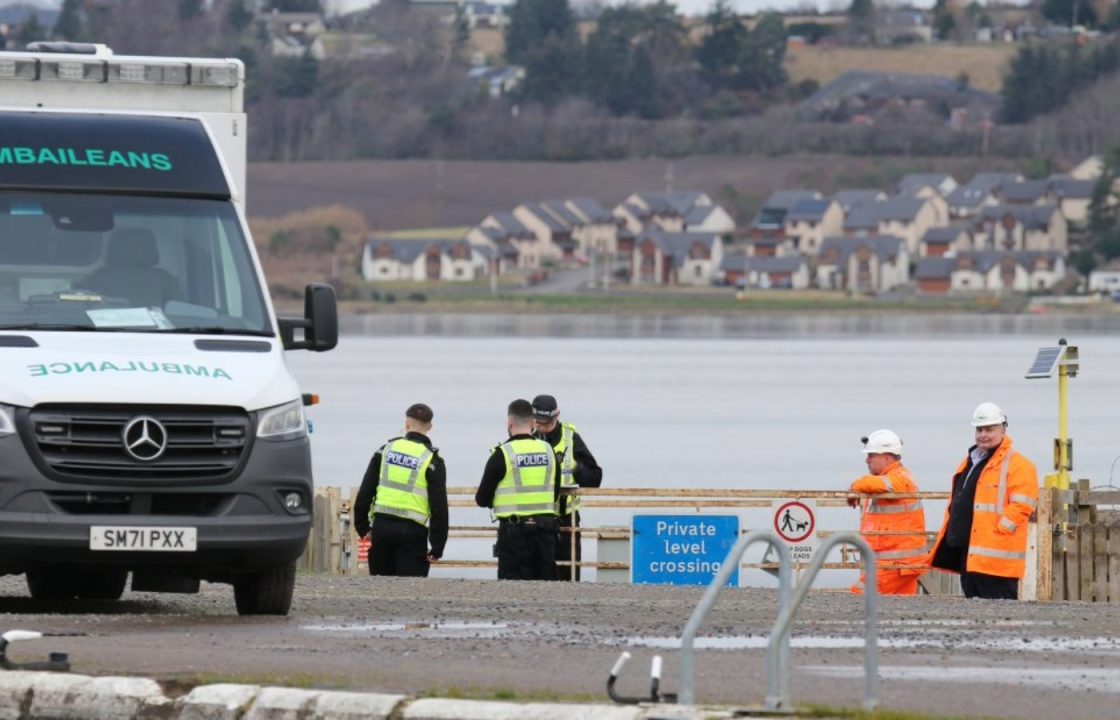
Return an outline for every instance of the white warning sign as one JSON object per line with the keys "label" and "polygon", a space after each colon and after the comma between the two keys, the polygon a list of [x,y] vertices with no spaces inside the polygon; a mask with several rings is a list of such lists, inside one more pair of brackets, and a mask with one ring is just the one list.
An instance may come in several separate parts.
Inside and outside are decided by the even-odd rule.
{"label": "white warning sign", "polygon": [[814,500],[789,499],[773,501],[773,526],[776,533],[788,546],[791,561],[796,564],[809,563],[819,544],[816,523],[816,508]]}

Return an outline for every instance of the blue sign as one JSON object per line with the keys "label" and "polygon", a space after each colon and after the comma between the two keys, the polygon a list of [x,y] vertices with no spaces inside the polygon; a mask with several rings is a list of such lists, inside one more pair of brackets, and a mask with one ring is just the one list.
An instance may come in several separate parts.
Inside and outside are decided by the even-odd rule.
{"label": "blue sign", "polygon": [[[739,536],[739,517],[734,515],[693,515],[633,515],[631,530],[631,581],[636,584],[709,585]],[[739,570],[737,566],[729,579],[728,586],[735,587],[739,585]]]}

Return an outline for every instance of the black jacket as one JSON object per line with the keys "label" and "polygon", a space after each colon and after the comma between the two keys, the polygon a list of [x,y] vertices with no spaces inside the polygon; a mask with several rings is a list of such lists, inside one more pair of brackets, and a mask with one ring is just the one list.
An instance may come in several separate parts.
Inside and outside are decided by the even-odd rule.
{"label": "black jacket", "polygon": [[[603,471],[578,432],[574,432],[572,446],[565,451],[574,453],[575,465],[573,476],[574,481],[579,487],[592,488],[597,488],[601,486]],[[537,437],[544,439],[555,448],[562,438],[562,423],[558,422],[552,432],[546,434],[534,433]]]}
{"label": "black jacket", "polygon": [[[448,508],[445,464],[437,449],[432,447],[430,439],[421,433],[409,432],[403,438],[423,444],[432,449],[434,454],[426,474],[428,500],[431,514],[428,527],[430,554],[437,559],[442,557],[448,537]],[[355,503],[354,514],[354,527],[360,537],[364,536],[370,531],[369,510],[374,502],[381,472],[381,453],[380,448],[372,457],[364,476]],[[403,520],[396,516],[379,513],[376,515],[388,521],[398,521]],[[399,436],[388,441],[399,440]]]}
{"label": "black jacket", "polygon": [[[492,508],[495,493],[499,483],[504,479],[506,473],[504,453],[499,450],[499,446],[495,446],[485,467],[475,498],[477,505],[481,507]],[[560,463],[556,461],[555,466],[554,489],[553,498],[557,496],[561,481]],[[509,440],[534,439],[531,434],[520,434],[509,437]]]}

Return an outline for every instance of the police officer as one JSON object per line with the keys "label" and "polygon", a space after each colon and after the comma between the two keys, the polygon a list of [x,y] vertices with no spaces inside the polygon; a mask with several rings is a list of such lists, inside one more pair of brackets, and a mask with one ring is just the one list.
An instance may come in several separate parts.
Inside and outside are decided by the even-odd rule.
{"label": "police officer", "polygon": [[404,435],[392,438],[375,453],[368,466],[355,502],[354,519],[356,532],[364,538],[368,532],[371,542],[368,565],[370,575],[386,575],[426,577],[432,564],[442,556],[448,535],[448,513],[445,464],[428,437],[432,427],[433,412],[429,406],[417,403],[409,407],[405,415]]}
{"label": "police officer", "polygon": [[[554,449],[560,461],[562,487],[573,487],[596,488],[601,486],[602,470],[573,424],[560,422],[560,411],[554,396],[542,394],[535,397],[532,403],[536,437],[546,440]],[[559,524],[561,529],[558,539],[556,557],[558,562],[568,563],[572,561],[572,529],[580,527],[579,498],[572,496],[561,496],[558,505]],[[574,569],[569,564],[557,564],[557,580],[580,580],[580,569],[577,564]],[[581,561],[581,537],[577,534],[575,538],[575,563]]]}
{"label": "police officer", "polygon": [[521,580],[554,580],[555,575],[557,527],[556,502],[560,479],[559,464],[555,452],[547,442],[533,437],[533,408],[527,400],[519,399],[509,403],[507,414],[508,440],[494,448],[484,470],[475,498],[478,505],[492,509],[499,522],[496,550],[498,561],[498,579]]}

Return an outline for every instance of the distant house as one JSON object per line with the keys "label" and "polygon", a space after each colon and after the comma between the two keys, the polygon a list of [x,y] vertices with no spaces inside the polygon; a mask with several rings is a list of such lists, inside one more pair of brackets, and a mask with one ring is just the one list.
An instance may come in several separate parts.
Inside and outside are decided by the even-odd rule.
{"label": "distant house", "polygon": [[876,116],[886,111],[895,112],[902,109],[921,110],[931,117],[939,117],[948,122],[947,116],[955,116],[954,124],[962,129],[994,115],[1001,103],[998,94],[978,90],[946,76],[879,72],[863,70],[851,70],[842,73],[834,80],[798,104],[797,112],[802,117],[840,122],[857,122],[874,125]]}
{"label": "distant house", "polygon": [[1054,175],[1049,178],[1051,194],[1068,223],[1079,225],[1088,223],[1090,206],[1097,181],[1077,179],[1070,176]]}
{"label": "distant house", "polygon": [[559,201],[579,220],[573,231],[573,238],[577,241],[579,250],[585,256],[595,253],[607,253],[613,255],[618,254],[618,222],[614,215],[593,198],[579,197]]}
{"label": "distant house", "polygon": [[541,243],[540,250],[542,263],[573,257],[576,245],[572,235],[572,229],[568,222],[540,203],[528,202],[518,205],[512,212],[513,217],[531,231]]}
{"label": "distant house", "polygon": [[792,206],[784,217],[784,235],[791,241],[793,250],[810,255],[816,255],[825,237],[838,235],[842,230],[844,214],[839,204],[829,199],[800,200]]}
{"label": "distant house", "polygon": [[961,185],[950,193],[946,199],[949,206],[949,214],[951,219],[958,219],[969,218],[979,214],[982,208],[999,204],[1003,185],[1022,181],[1023,176],[1013,173],[980,173],[967,183]]}
{"label": "distant house", "polygon": [[637,234],[651,224],[667,232],[712,232],[727,234],[734,232],[735,226],[734,220],[726,210],[717,204],[705,193],[697,191],[677,191],[673,192],[636,192],[627,197],[614,209],[613,214],[621,220],[631,232]]}
{"label": "distant house", "polygon": [[786,257],[798,254],[792,238],[782,236],[773,235],[762,237],[747,237],[744,241],[745,252],[749,257]]}
{"label": "distant house", "polygon": [[981,251],[960,253],[954,259],[950,285],[952,291],[963,292],[987,291],[992,292],[1014,291],[1018,292],[1041,291],[1050,289],[1065,276],[1066,268],[1063,254],[1055,252],[1018,252]]}
{"label": "distant house", "polygon": [[1115,260],[1099,268],[1092,270],[1089,275],[1088,288],[1090,292],[1106,293],[1111,295],[1120,292],[1120,260]]}
{"label": "distant house", "polygon": [[809,268],[804,258],[800,256],[778,257],[750,257],[739,254],[725,257],[721,266],[721,272],[724,282],[736,287],[766,289],[805,289],[809,287],[811,278]]}
{"label": "distant house", "polygon": [[309,54],[319,60],[325,59],[325,51],[321,37],[326,30],[323,18],[319,13],[289,12],[279,12],[275,11],[260,14],[270,40],[272,55],[284,57],[298,57]]}
{"label": "distant house", "polygon": [[985,207],[973,223],[973,250],[1028,251],[1056,251],[1062,253],[1068,252],[1068,223],[1055,205],[1001,205]]}
{"label": "distant house", "polygon": [[541,267],[542,258],[555,256],[555,249],[546,247],[543,242],[510,212],[494,212],[489,215],[477,226],[468,231],[466,238],[471,245],[481,245],[489,247],[501,258],[501,271],[506,271],[515,267],[527,269],[536,269]]}
{"label": "distant house", "polygon": [[[879,218],[877,234],[902,238],[906,244],[907,251],[910,256],[918,256],[920,240],[929,228],[939,225],[942,221],[934,198],[908,197],[893,197],[874,206]],[[935,200],[943,202],[939,196]]]}
{"label": "distant house", "polygon": [[827,238],[822,245],[817,264],[817,284],[824,289],[844,289],[860,293],[879,293],[891,290],[909,282],[909,255],[904,239],[891,236],[872,236],[868,237],[841,237]]}
{"label": "distant house", "polygon": [[958,183],[951,175],[943,173],[913,173],[903,176],[897,185],[896,194],[901,196],[920,197],[928,197],[933,193],[945,198],[958,187]]}
{"label": "distant house", "polygon": [[914,279],[918,293],[936,295],[947,294],[952,288],[952,272],[956,264],[956,257],[934,256],[927,256],[919,259],[916,264],[914,272]]}
{"label": "distant house", "polygon": [[486,90],[490,97],[497,98],[508,95],[517,89],[525,79],[525,67],[513,65],[495,67],[487,66],[474,67],[468,70],[468,77],[476,82]]}
{"label": "distant house", "polygon": [[926,43],[931,42],[933,35],[932,28],[926,12],[918,9],[906,8],[886,8],[877,10],[875,17],[874,35],[876,43],[882,44]]}
{"label": "distant house", "polygon": [[956,224],[948,226],[929,228],[921,239],[918,256],[923,257],[940,257],[961,250],[966,250],[972,247],[971,232],[969,226],[965,224]]}
{"label": "distant house", "polygon": [[1055,202],[1051,192],[1051,186],[1049,180],[1024,180],[1019,182],[1007,183],[1002,186],[1000,193],[1003,203],[1011,205],[1038,205]]}
{"label": "distant house", "polygon": [[773,193],[765,202],[749,226],[748,235],[749,239],[776,238],[783,238],[785,234],[785,218],[790,209],[799,202],[806,200],[818,200],[823,197],[817,190],[781,190]]}
{"label": "distant house", "polygon": [[888,197],[886,193],[877,189],[849,189],[837,191],[833,196],[833,200],[837,202],[840,206],[846,216],[855,206],[883,201]]}
{"label": "distant house", "polygon": [[715,279],[723,261],[723,243],[719,236],[713,233],[680,233],[666,232],[657,228],[648,228],[636,237],[631,266],[631,283],[636,284],[652,284],[711,285]]}
{"label": "distant house", "polygon": [[470,245],[466,240],[405,240],[375,237],[370,239],[363,248],[362,263],[362,274],[367,281],[469,281],[481,278],[488,274],[490,265],[488,253]]}
{"label": "distant house", "polygon": [[503,4],[484,2],[477,0],[467,0],[462,6],[466,21],[470,29],[488,28],[495,29],[502,28],[509,24],[509,17],[506,12],[508,6]]}
{"label": "distant house", "polygon": [[1103,173],[1104,165],[1103,159],[1098,155],[1091,155],[1085,159],[1069,171],[1068,175],[1073,178],[1079,180],[1097,181]]}

